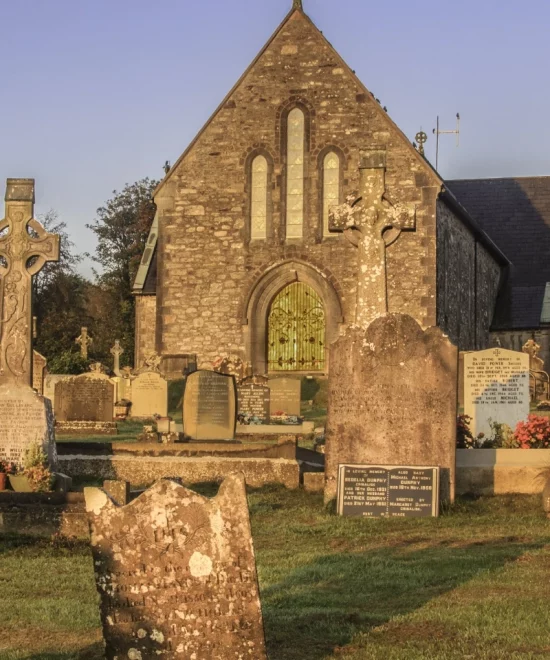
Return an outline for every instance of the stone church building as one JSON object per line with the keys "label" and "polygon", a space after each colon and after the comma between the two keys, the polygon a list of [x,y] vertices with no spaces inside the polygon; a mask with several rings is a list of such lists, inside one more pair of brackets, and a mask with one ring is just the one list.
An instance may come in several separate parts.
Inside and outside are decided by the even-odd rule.
{"label": "stone church building", "polygon": [[[514,264],[517,248],[516,213],[506,223],[505,239],[500,241],[501,214],[508,212],[504,193],[517,197],[522,184],[481,181],[444,182],[306,15],[297,0],[290,13],[155,191],[157,211],[134,287],[136,299],[136,366],[154,351],[174,363],[196,354],[198,365],[207,368],[219,357],[239,356],[258,374],[285,372],[320,374],[328,372],[328,347],[344,327],[354,322],[358,276],[358,248],[341,234],[330,231],[330,209],[358,196],[361,154],[373,150],[384,154],[385,200],[408,209],[413,221],[408,226],[388,228],[386,244],[387,309],[412,315],[424,327],[439,325],[462,350],[483,349],[498,340],[504,346],[516,337],[547,334],[542,319],[550,323],[550,299],[543,317],[546,281],[550,281],[550,256],[537,274],[528,274],[530,257],[523,251],[521,267]],[[537,225],[547,241],[550,214]],[[550,201],[550,183],[545,188]]]}

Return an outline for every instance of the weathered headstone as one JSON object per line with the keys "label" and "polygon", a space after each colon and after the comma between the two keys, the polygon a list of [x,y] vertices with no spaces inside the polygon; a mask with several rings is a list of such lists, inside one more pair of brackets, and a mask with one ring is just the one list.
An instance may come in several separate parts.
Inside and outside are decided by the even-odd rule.
{"label": "weathered headstone", "polygon": [[117,377],[121,376],[120,365],[120,356],[124,353],[124,349],[120,345],[120,341],[115,339],[115,344],[110,350],[110,352],[113,356],[113,372]]}
{"label": "weathered headstone", "polygon": [[197,440],[229,440],[234,438],[236,426],[236,392],[235,377],[227,375],[223,375],[213,371],[199,370],[189,375],[186,382],[183,403],[183,431],[185,436]]}
{"label": "weathered headstone", "polygon": [[166,418],[168,403],[168,383],[159,373],[146,371],[131,380],[130,399],[132,401],[131,416],[139,418],[150,418],[157,414]]}
{"label": "weathered headstone", "polygon": [[504,423],[514,430],[518,422],[528,418],[530,401],[529,384],[529,354],[498,348],[487,349],[487,350],[468,353],[464,355],[464,413],[472,418],[470,428],[475,437],[482,432],[487,437],[491,435],[491,422]]}
{"label": "weathered headstone", "polygon": [[52,408],[55,412],[55,387],[58,382],[72,378],[73,377],[68,375],[62,374],[46,374],[44,380],[43,392],[43,396],[51,400]]}
{"label": "weathered headstone", "polygon": [[338,465],[343,464],[437,466],[441,471],[441,495],[443,500],[454,500],[455,476],[457,376],[457,350],[438,328],[430,328],[424,331],[411,316],[390,313],[377,319],[366,329],[352,327],[331,346],[326,444],[326,476],[325,497],[328,501],[336,496]]}
{"label": "weathered headstone", "polygon": [[53,414],[50,401],[39,395],[27,386],[16,383],[5,383],[0,386],[0,461],[6,460],[22,466],[26,450],[35,442],[43,449],[49,460],[51,466],[56,465],[56,451]]}
{"label": "weathered headstone", "polygon": [[439,512],[439,468],[418,466],[382,466],[348,465],[339,465],[338,478],[338,487],[337,510],[340,515],[368,517],[420,517],[437,516]]}
{"label": "weathered headstone", "polygon": [[258,423],[269,423],[270,413],[270,389],[266,386],[248,383],[237,386],[238,416],[242,419],[253,419]]}
{"label": "weathered headstone", "polygon": [[169,480],[161,480],[125,507],[117,507],[101,489],[85,488],[86,506],[91,526],[91,541],[107,659],[128,658],[132,660],[160,657],[205,660],[237,658],[256,660],[266,660],[266,654],[260,601],[244,479],[242,475],[231,475],[224,480],[216,497],[208,499]]}
{"label": "weathered headstone", "polygon": [[106,375],[90,373],[60,380],[55,386],[55,406],[56,418],[58,422],[80,421],[101,422],[113,422],[113,416],[115,387]]}
{"label": "weathered headstone", "polygon": [[44,378],[45,380],[47,362],[46,358],[36,351],[33,351],[33,369],[32,386],[39,394],[43,394],[44,390]]}
{"label": "weathered headstone", "polygon": [[284,377],[269,379],[268,384],[271,398],[270,403],[271,416],[281,412],[287,415],[300,416],[301,400],[301,382],[298,378]]}

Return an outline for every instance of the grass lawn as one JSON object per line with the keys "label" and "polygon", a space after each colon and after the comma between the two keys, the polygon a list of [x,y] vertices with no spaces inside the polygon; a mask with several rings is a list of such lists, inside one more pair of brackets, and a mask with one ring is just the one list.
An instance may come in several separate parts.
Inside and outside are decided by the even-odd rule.
{"label": "grass lawn", "polygon": [[[249,499],[270,660],[421,660],[438,658],[484,660],[550,657],[549,594],[550,550],[550,522],[542,515],[540,497],[521,496],[462,500],[438,519],[412,520],[359,520],[338,518],[324,510],[321,496],[274,487],[251,492]],[[0,602],[0,660],[98,659],[102,657],[91,557],[86,544],[60,545],[13,536],[0,538],[0,582],[3,586]]]}

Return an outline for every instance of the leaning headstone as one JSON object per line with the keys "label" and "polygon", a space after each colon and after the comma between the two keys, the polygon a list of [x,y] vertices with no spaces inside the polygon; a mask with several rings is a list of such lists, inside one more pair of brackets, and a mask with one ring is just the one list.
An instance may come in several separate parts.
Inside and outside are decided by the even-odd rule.
{"label": "leaning headstone", "polygon": [[0,386],[0,461],[13,462],[22,467],[26,450],[36,442],[43,449],[52,467],[56,462],[56,451],[53,414],[50,401],[35,392],[28,386],[7,383]]}
{"label": "leaning headstone", "polygon": [[441,496],[443,500],[454,500],[455,480],[457,370],[458,351],[438,328],[423,330],[413,318],[407,315],[391,314],[377,318],[366,330],[353,326],[331,346],[326,444],[326,476],[325,497],[327,501],[336,497],[338,465],[345,464],[423,466],[430,465],[439,467],[441,475]]}
{"label": "leaning headstone", "polygon": [[148,372],[146,371],[131,380],[130,396],[125,395],[124,399],[129,397],[132,403],[131,412],[131,417],[142,418],[151,418],[155,415],[159,415],[162,417],[167,417],[168,397],[168,382],[157,372]]}
{"label": "leaning headstone", "polygon": [[196,440],[231,440],[235,437],[236,423],[236,392],[235,377],[227,375],[223,375],[213,371],[200,370],[188,375],[186,382],[183,401],[183,432],[186,437]]}
{"label": "leaning headstone", "polygon": [[487,350],[468,353],[464,355],[464,413],[472,418],[470,428],[475,437],[483,432],[487,438],[491,435],[491,423],[495,422],[507,424],[513,431],[519,421],[526,420],[529,414],[530,399],[529,384],[529,354],[498,348],[487,349]]}
{"label": "leaning headstone", "polygon": [[45,380],[47,362],[46,358],[36,351],[33,351],[33,366],[32,387],[40,394],[44,394],[44,378]]}
{"label": "leaning headstone", "polygon": [[272,416],[281,413],[293,416],[299,416],[301,407],[301,382],[298,378],[284,377],[281,377],[268,380],[268,386],[270,390],[270,408]]}
{"label": "leaning headstone", "polygon": [[112,422],[114,406],[114,385],[106,375],[90,373],[60,380],[55,386],[55,404],[56,418],[58,422],[73,422],[78,421],[101,422]]}
{"label": "leaning headstone", "polygon": [[266,654],[261,609],[244,479],[242,475],[231,475],[224,480],[216,497],[208,499],[169,480],[161,480],[125,507],[117,507],[102,489],[85,488],[86,507],[91,527],[91,542],[107,658],[129,658],[135,660],[155,657],[208,659],[243,658],[266,660]]}
{"label": "leaning headstone", "polygon": [[270,390],[268,387],[251,383],[246,383],[237,386],[238,414],[239,419],[248,423],[252,420],[255,424],[268,424],[270,416]]}

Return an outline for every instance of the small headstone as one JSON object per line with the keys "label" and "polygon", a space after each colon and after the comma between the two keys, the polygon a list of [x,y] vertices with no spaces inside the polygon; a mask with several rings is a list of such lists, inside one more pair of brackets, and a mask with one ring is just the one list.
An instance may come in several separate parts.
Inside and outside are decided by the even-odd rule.
{"label": "small headstone", "polygon": [[340,465],[338,471],[338,487],[337,510],[340,515],[368,517],[422,517],[437,516],[439,512],[439,467],[407,466]]}
{"label": "small headstone", "polygon": [[367,329],[352,326],[331,346],[326,441],[326,477],[325,500],[336,497],[338,465],[345,464],[425,466],[433,465],[441,468],[441,498],[447,501],[454,499],[455,481],[457,377],[458,350],[438,328],[428,328],[425,332],[411,316],[399,314],[388,314],[373,321]]}
{"label": "small headstone", "polygon": [[474,437],[483,432],[487,438],[491,435],[491,422],[504,423],[514,430],[518,422],[528,419],[530,403],[529,380],[529,354],[498,348],[467,353],[464,357],[464,413],[472,418],[470,427]]}
{"label": "small headstone", "polygon": [[168,383],[158,372],[150,371],[146,371],[141,373],[131,381],[130,396],[126,393],[124,398],[130,398],[132,405],[130,413],[132,417],[141,418],[150,418],[155,415],[159,415],[163,417],[167,416],[168,398]]}
{"label": "small headstone", "polygon": [[86,421],[95,422],[113,422],[115,386],[107,376],[99,374],[83,374],[69,378],[65,378],[55,384],[55,406],[56,418],[58,422]]}
{"label": "small headstone", "polygon": [[85,488],[86,507],[91,527],[91,542],[107,657],[132,659],[161,657],[198,659],[235,658],[266,660],[266,654],[260,601],[244,479],[242,475],[231,475],[224,480],[216,497],[208,499],[169,480],[161,480],[125,507],[117,507],[101,489]]}
{"label": "small headstone", "polygon": [[43,392],[43,396],[51,400],[52,408],[55,412],[55,387],[58,382],[72,378],[72,376],[61,374],[46,374],[44,380]]}
{"label": "small headstone", "polygon": [[270,410],[272,416],[282,413],[291,416],[299,416],[301,411],[301,382],[298,378],[284,377],[281,377],[268,380],[268,386],[271,392]]}
{"label": "small headstone", "polygon": [[46,358],[36,351],[33,350],[33,372],[32,387],[40,394],[44,394],[44,378],[45,380],[47,362]]}
{"label": "small headstone", "polygon": [[231,440],[235,437],[236,421],[236,388],[234,376],[220,374],[213,371],[199,370],[189,375],[186,382],[183,403],[183,431],[185,436],[195,440]]}
{"label": "small headstone", "polygon": [[242,384],[237,387],[238,415],[240,420],[244,423],[265,424],[269,423],[270,413],[270,389],[266,386],[250,383]]}
{"label": "small headstone", "polygon": [[0,461],[10,461],[22,467],[25,453],[30,445],[37,443],[42,447],[49,460],[50,465],[54,466],[57,461],[54,428],[54,419],[50,401],[39,395],[28,386],[15,383],[7,383],[0,386]]}

